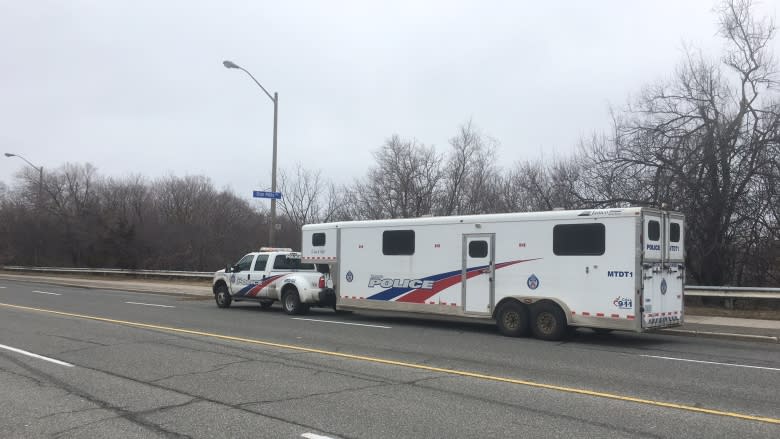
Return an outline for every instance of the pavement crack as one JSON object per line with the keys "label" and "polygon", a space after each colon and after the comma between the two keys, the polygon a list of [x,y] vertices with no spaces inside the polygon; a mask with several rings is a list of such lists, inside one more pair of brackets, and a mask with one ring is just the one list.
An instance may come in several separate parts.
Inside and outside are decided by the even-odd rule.
{"label": "pavement crack", "polygon": [[391,387],[394,385],[382,384],[374,384],[376,385],[371,385],[346,389],[342,389],[333,391],[316,393],[310,393],[305,395],[293,397],[267,400],[258,400],[239,404],[240,407],[255,405],[270,404],[284,402],[299,401],[314,397],[336,395],[382,387]]}
{"label": "pavement crack", "polygon": [[228,363],[224,363],[207,370],[198,371],[179,374],[175,374],[160,378],[148,381],[150,383],[157,383],[161,381],[188,376],[194,376],[198,375],[211,373],[218,372],[227,368],[234,365],[244,363],[255,361],[250,359],[244,359],[242,360],[236,361]]}

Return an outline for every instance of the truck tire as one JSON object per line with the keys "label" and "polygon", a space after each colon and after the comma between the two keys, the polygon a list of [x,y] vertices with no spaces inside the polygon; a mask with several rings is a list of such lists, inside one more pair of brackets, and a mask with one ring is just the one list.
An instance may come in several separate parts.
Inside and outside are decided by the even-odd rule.
{"label": "truck tire", "polygon": [[539,302],[532,307],[531,314],[531,328],[534,336],[540,339],[553,341],[560,340],[566,335],[568,326],[565,315],[561,308],[555,304],[550,302]]}
{"label": "truck tire", "polygon": [[298,292],[292,288],[285,291],[282,296],[282,307],[285,312],[290,315],[296,315],[305,314],[308,310],[308,304],[301,303]]}
{"label": "truck tire", "polygon": [[232,302],[232,299],[229,293],[226,285],[222,284],[217,287],[215,294],[215,299],[216,303],[219,308],[229,308]]}
{"label": "truck tire", "polygon": [[496,316],[496,323],[500,333],[506,336],[515,337],[526,336],[529,332],[529,319],[527,307],[515,301],[511,301],[501,305]]}

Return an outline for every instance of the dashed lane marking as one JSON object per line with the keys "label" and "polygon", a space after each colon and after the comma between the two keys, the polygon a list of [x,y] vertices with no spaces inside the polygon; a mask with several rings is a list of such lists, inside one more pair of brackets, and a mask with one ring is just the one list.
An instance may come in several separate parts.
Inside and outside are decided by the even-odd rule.
{"label": "dashed lane marking", "polygon": [[158,304],[154,304],[135,302],[125,302],[126,304],[130,304],[148,306],[158,307],[169,308],[175,308],[175,306],[165,305]]}
{"label": "dashed lane marking", "polygon": [[661,359],[668,360],[686,362],[717,365],[724,366],[758,369],[776,371],[780,371],[780,368],[767,367],[763,366],[744,365],[744,364],[727,363],[708,361],[688,359],[682,358],[659,356],[649,355],[640,355],[641,357]]}
{"label": "dashed lane marking", "polygon": [[4,349],[13,352],[28,356],[34,358],[42,360],[56,364],[68,367],[74,367],[74,365],[66,362],[51,358],[20,349],[5,345],[0,344],[0,349]]}
{"label": "dashed lane marking", "polygon": [[63,294],[59,293],[50,292],[35,290],[31,291],[34,293],[42,294],[51,295],[61,296]]}
{"label": "dashed lane marking", "polygon": [[325,350],[248,338],[224,335],[215,333],[114,319],[10,304],[0,302],[0,307],[51,314],[147,329],[212,338],[291,350],[359,361],[390,365],[451,375],[465,377],[555,391],[627,402],[717,416],[780,425],[780,418],[764,417],[675,403],[640,398],[610,393],[565,386],[548,384],[466,371],[436,367],[374,357]]}
{"label": "dashed lane marking", "polygon": [[348,325],[356,326],[369,327],[384,329],[392,329],[388,326],[377,325],[363,324],[346,322],[332,321],[315,319],[303,318],[290,318],[296,320],[316,322],[337,324]]}

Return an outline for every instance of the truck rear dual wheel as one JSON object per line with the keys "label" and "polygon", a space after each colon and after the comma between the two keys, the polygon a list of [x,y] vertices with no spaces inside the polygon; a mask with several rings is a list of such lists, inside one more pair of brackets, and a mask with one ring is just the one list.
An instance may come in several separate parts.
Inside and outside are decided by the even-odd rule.
{"label": "truck rear dual wheel", "polygon": [[290,315],[296,315],[305,314],[309,309],[308,304],[301,303],[299,295],[297,291],[293,289],[289,289],[283,293],[282,298],[282,306],[285,312]]}

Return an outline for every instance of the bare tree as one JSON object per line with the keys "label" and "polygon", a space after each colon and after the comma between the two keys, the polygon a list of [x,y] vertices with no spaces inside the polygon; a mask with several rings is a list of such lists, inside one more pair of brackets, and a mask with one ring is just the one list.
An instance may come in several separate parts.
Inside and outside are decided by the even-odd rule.
{"label": "bare tree", "polygon": [[592,162],[588,164],[589,174],[603,190],[603,202],[654,205],[665,205],[687,212],[689,271],[693,281],[716,286],[734,281],[736,249],[749,229],[766,236],[754,226],[770,212],[769,198],[760,196],[762,186],[772,184],[772,166],[776,163],[779,126],[775,65],[768,45],[775,33],[774,23],[754,17],[751,2],[747,0],[725,1],[719,10],[719,32],[729,45],[720,63],[710,61],[689,50],[673,81],[646,88],[637,102],[629,106],[624,116],[615,118],[615,135],[611,142],[594,142],[590,150]]}
{"label": "bare tree", "polygon": [[369,219],[392,218],[406,218],[432,214],[435,201],[439,196],[442,175],[441,166],[442,160],[433,147],[426,147],[414,140],[404,140],[395,134],[374,154],[377,162],[376,166],[370,169],[366,178],[355,183],[350,196],[352,214],[359,218]]}

